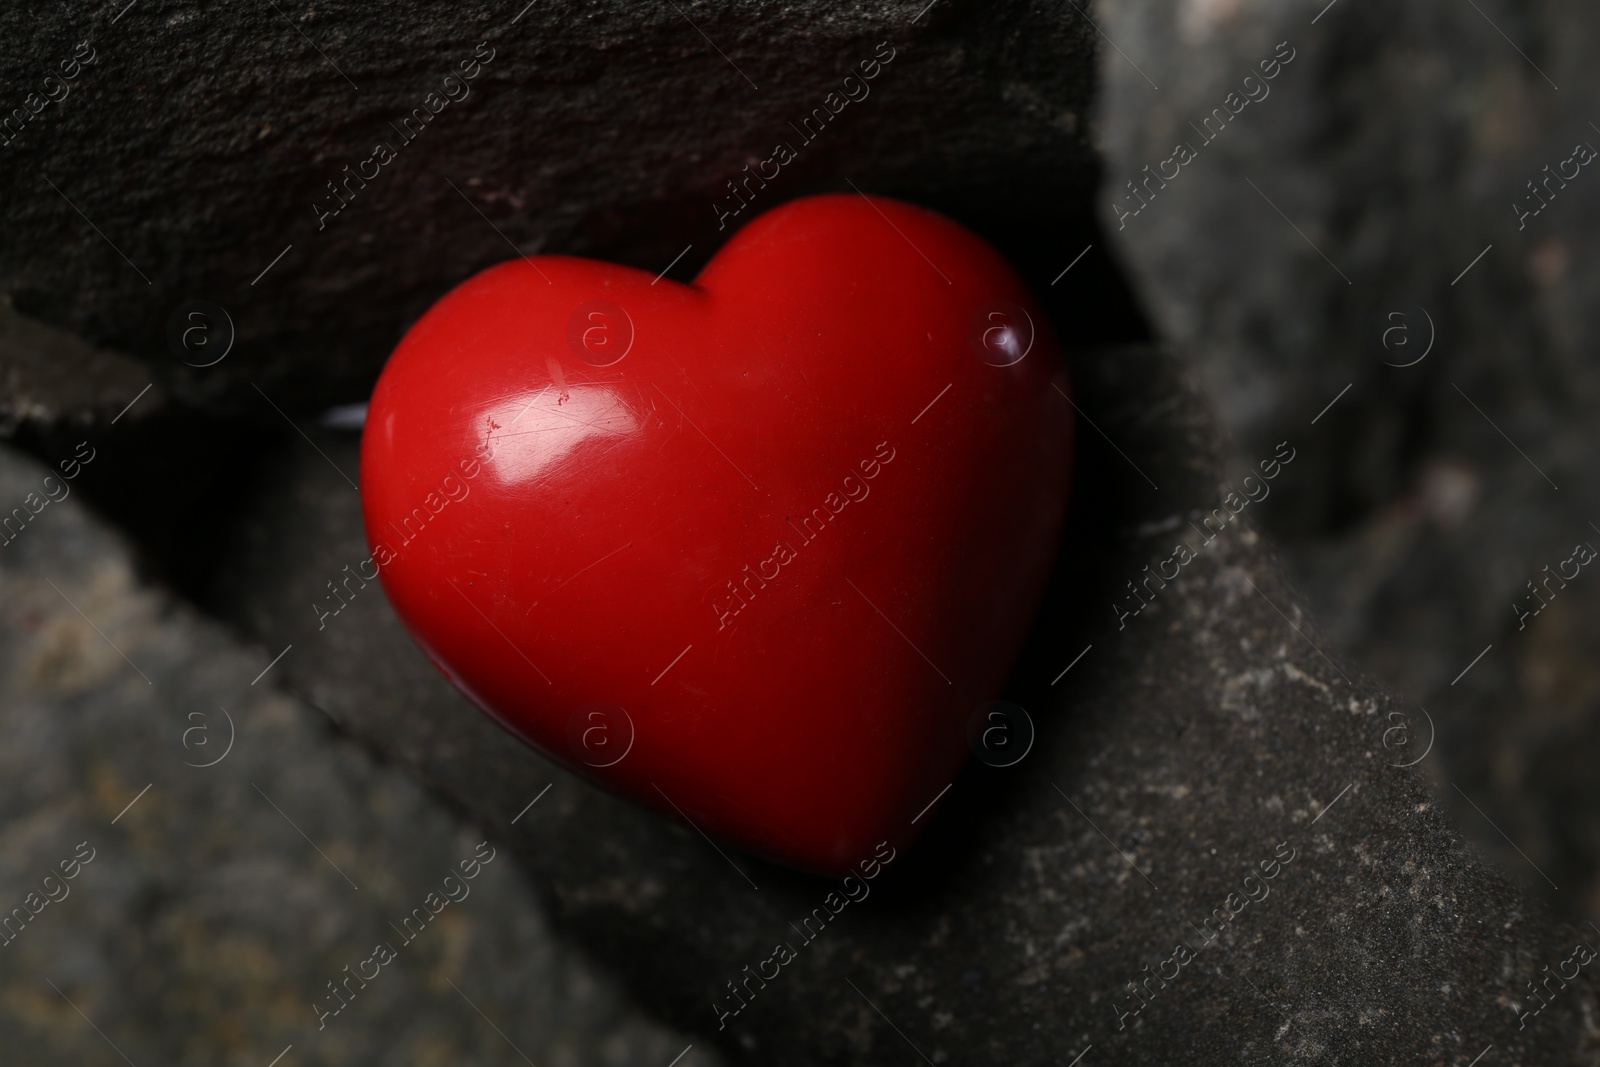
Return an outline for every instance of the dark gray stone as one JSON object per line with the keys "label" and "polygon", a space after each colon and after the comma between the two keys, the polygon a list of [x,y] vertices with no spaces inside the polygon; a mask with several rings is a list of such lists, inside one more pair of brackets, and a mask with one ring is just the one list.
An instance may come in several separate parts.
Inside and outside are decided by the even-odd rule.
{"label": "dark gray stone", "polygon": [[[0,1041],[7,1063],[152,1063],[264,1066],[292,1045],[282,1064],[517,1063],[527,1054],[541,1064],[665,1064],[689,1042],[639,1017],[611,983],[554,941],[502,836],[462,822],[411,779],[330,730],[326,719],[273,686],[286,659],[255,683],[276,652],[241,648],[215,623],[138,582],[123,544],[71,496],[46,505],[0,553],[0,916]],[[385,941],[398,953],[322,1030],[313,1004],[335,1007],[325,983],[344,978]],[[0,450],[0,499],[9,507],[40,491],[46,470]],[[450,885],[457,901],[438,905],[446,877],[487,838],[494,858],[471,879]],[[438,912],[407,941],[393,928],[419,907]],[[698,1047],[681,1064],[716,1062]]]}
{"label": "dark gray stone", "polygon": [[[1262,509],[1333,644],[1427,708],[1437,724],[1447,799],[1466,828],[1533,889],[1551,896],[1566,913],[1600,922],[1600,650],[1600,584],[1585,572],[1524,628],[1512,603],[1538,607],[1526,583],[1542,580],[1584,540],[1600,547],[1600,484],[1595,478],[1600,329],[1600,256],[1587,238],[1600,226],[1600,174],[1592,163],[1548,185],[1549,205],[1522,220],[1511,205],[1537,206],[1526,185],[1570,157],[1577,142],[1600,148],[1590,101],[1600,16],[1593,4],[1424,1],[1388,8],[1342,2],[1330,7],[1191,0],[1182,4],[1105,3],[1101,25],[1129,57],[1105,51],[1099,129],[1108,160],[1100,213],[1117,230],[1116,197],[1188,139],[1200,154],[1113,237],[1160,332],[1192,352],[1245,458],[1308,435],[1310,421],[1349,386],[1311,435],[1297,478]],[[1298,52],[1261,100],[1247,105],[1209,145],[1194,128],[1283,40]]]}
{"label": "dark gray stone", "polygon": [[[221,7],[192,0],[144,0],[128,10],[7,10],[0,18],[0,85],[7,86],[7,114],[88,39],[93,57],[63,101],[46,104],[14,137],[0,182],[7,239],[0,251],[0,289],[23,313],[145,361],[178,397],[272,419],[250,382],[296,414],[363,397],[404,327],[465,275],[519,253],[596,254],[658,273],[692,244],[673,274],[685,278],[727,237],[714,206],[730,196],[726,184],[788,140],[800,153],[742,215],[810,192],[861,187],[956,211],[1013,211],[1039,235],[1082,224],[1094,166],[1083,116],[1093,89],[1092,30],[1069,10],[1033,0],[975,5],[904,0],[867,9],[814,2],[780,5],[512,3],[378,8],[352,2]],[[167,347],[167,322],[194,297],[226,308],[237,334],[233,353],[209,374],[186,368]],[[804,142],[795,127],[886,40],[896,53],[860,99]],[[483,41],[492,61],[408,143],[397,128]],[[371,174],[340,213],[324,220],[313,204],[338,205],[327,185],[348,167]],[[390,144],[394,160],[362,168],[379,140]],[[997,189],[1030,190],[1028,211]]]}
{"label": "dark gray stone", "polygon": [[[330,464],[354,470],[356,440],[324,434],[286,450],[246,522],[216,606],[250,632],[296,645],[279,670],[309,700],[507,836],[553,904],[560,927],[621,972],[644,1001],[674,1023],[718,1040],[736,1062],[773,1064],[943,1062],[1067,1063],[1092,1044],[1085,1062],[1258,1062],[1269,1059],[1464,1064],[1493,1043],[1498,1062],[1591,1063],[1595,1049],[1593,964],[1520,1029],[1519,1013],[1537,1009],[1526,984],[1567,958],[1580,936],[1600,948],[1600,932],[1565,925],[1472,849],[1452,826],[1422,758],[1424,719],[1343,661],[1331,660],[1247,511],[1204,545],[1196,529],[1220,498],[1216,431],[1173,358],[1145,348],[1082,353],[1075,362],[1080,404],[1125,456],[1087,428],[1060,572],[1008,695],[1029,710],[1040,732],[1032,753],[1008,770],[973,764],[955,784],[927,832],[809,944],[795,926],[839,886],[735,854],[726,858],[693,831],[626,805],[546,762],[472,709],[412,647],[376,587],[361,591],[319,631],[314,603],[345,564],[365,557],[356,494]],[[1201,552],[1139,615],[1119,619],[1113,600],[1133,606],[1124,586],[1185,539]],[[728,987],[787,941],[798,956],[719,1030]],[[1126,984],[1161,966],[1186,941],[1198,954],[1142,1011]],[[1286,857],[1258,903],[1227,902],[1274,852]],[[1309,431],[1273,484],[1292,484]],[[533,818],[508,822],[549,784]],[[1209,948],[1197,925],[1223,927]]]}
{"label": "dark gray stone", "polygon": [[[116,420],[124,407],[153,383],[147,369],[127,357],[94,348],[67,331],[51,328],[18,313],[6,303],[0,303],[0,428],[0,436],[11,437],[22,424],[41,423],[60,429]],[[160,395],[141,397],[146,411],[160,407]]]}

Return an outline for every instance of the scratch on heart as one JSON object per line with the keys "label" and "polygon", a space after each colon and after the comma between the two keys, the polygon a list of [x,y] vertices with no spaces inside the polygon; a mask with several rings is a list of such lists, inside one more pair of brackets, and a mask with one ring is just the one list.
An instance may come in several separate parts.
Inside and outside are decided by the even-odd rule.
{"label": "scratch on heart", "polygon": [[[785,516],[785,522],[799,537],[799,545],[803,547],[819,537],[829,522],[838,516],[851,501],[864,501],[871,492],[866,483],[881,473],[882,468],[895,458],[896,452],[886,440],[875,446],[873,457],[858,462],[859,479],[854,472],[843,477],[840,484],[843,494],[831,490],[819,505],[795,524],[793,516]],[[738,585],[730,578],[721,587],[726,599],[711,598],[711,607],[719,622],[718,632],[733,625],[734,618],[746,608],[759,590],[782,576],[782,568],[798,557],[796,549],[786,539],[775,542],[771,556],[759,562],[754,570],[747,563],[742,570]]]}

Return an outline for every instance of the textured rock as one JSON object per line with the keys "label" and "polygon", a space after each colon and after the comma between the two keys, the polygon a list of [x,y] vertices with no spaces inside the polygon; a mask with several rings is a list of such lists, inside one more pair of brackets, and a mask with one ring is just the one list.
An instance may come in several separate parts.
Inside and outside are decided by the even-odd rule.
{"label": "textured rock", "polygon": [[[92,348],[70,332],[46,326],[19,314],[7,304],[0,304],[0,413],[0,435],[11,436],[23,423],[80,424],[117,419],[123,407],[152,382],[145,369],[129,358]],[[146,410],[157,406],[158,398],[147,398]]]}
{"label": "textured rock", "polygon": [[[1590,769],[1600,757],[1600,658],[1595,640],[1600,583],[1587,576],[1547,587],[1560,598],[1524,628],[1518,614],[1538,605],[1526,583],[1545,580],[1582,540],[1600,545],[1594,412],[1600,397],[1600,308],[1589,297],[1600,283],[1600,257],[1583,237],[1600,225],[1600,178],[1592,164],[1561,166],[1579,142],[1600,147],[1587,95],[1600,19],[1593,4],[1462,4],[1432,0],[1392,8],[1188,0],[1175,6],[1107,0],[1100,24],[1128,57],[1104,51],[1102,104],[1096,122],[1108,160],[1099,210],[1160,332],[1193,354],[1246,457],[1295,437],[1340,393],[1304,450],[1302,475],[1262,509],[1334,644],[1430,710],[1458,818],[1511,870],[1570,913],[1600,922],[1600,787]],[[1285,40],[1297,55],[1208,145],[1195,127]],[[1118,231],[1118,196],[1186,138],[1200,154]],[[1528,182],[1547,180],[1546,166],[1578,176],[1539,187],[1549,203],[1536,213]]]}
{"label": "textured rock", "polygon": [[[375,587],[359,591],[318,631],[315,603],[344,564],[364,557],[356,494],[331,465],[354,470],[356,440],[323,434],[288,451],[264,484],[216,603],[249,631],[296,644],[279,669],[311,702],[500,829],[548,784],[550,791],[508,837],[553,902],[560,926],[623,972],[640,997],[674,1023],[716,1038],[738,1062],[781,1064],[915,1062],[1067,1063],[1092,1044],[1087,1062],[1252,1062],[1274,1058],[1465,1064],[1492,1043],[1501,1062],[1590,1063],[1597,1047],[1593,964],[1519,1030],[1519,1013],[1536,1009],[1525,984],[1567,959],[1580,936],[1475,853],[1453,827],[1417,757],[1424,724],[1417,711],[1311,645],[1320,639],[1245,512],[1204,543],[1197,529],[1221,496],[1215,429],[1170,357],[1140,348],[1080,355],[1078,403],[1116,446],[1088,430],[1060,574],[1008,696],[1029,710],[1039,736],[1025,760],[1004,770],[975,764],[954,784],[923,840],[876,875],[866,899],[846,905],[810,942],[797,925],[841,886],[714,849],[700,836],[608,797],[515,742],[457,696],[410,645]],[[1172,554],[1181,539],[1199,552],[1136,616],[1125,583]],[[781,941],[796,953],[737,1015],[727,985],[770,958]],[[1198,954],[1142,1008],[1126,984],[1165,968],[1181,941]],[[1293,485],[1314,429],[1289,444],[1272,485]],[[1209,948],[1198,927],[1208,919],[1223,931]],[[1264,883],[1243,880],[1265,862],[1276,877]]]}
{"label": "textured rock", "polygon": [[[969,6],[911,0],[865,8],[811,2],[780,5],[510,3],[490,6],[377,8],[352,2],[223,8],[190,0],[95,12],[8,10],[0,19],[0,84],[10,86],[7,113],[90,41],[64,99],[43,105],[4,149],[13,161],[0,178],[7,240],[0,252],[0,288],[21,312],[147,362],[174,393],[272,419],[250,382],[297,413],[364,397],[383,359],[410,320],[463,276],[522,251],[592,254],[685,277],[725,239],[714,204],[730,203],[728,183],[790,141],[800,154],[765,188],[751,186],[757,205],[855,185],[965,214],[1010,213],[1038,234],[1061,238],[1084,223],[1094,168],[1082,117],[1093,89],[1092,32],[1080,18],[1035,0]],[[196,297],[224,307],[237,334],[234,352],[208,375],[181,365],[164,339],[170,319]],[[462,62],[477,63],[476,76],[407,140],[400,127]],[[850,104],[826,102],[884,41],[894,57]],[[817,107],[842,109],[807,141],[797,127]],[[379,165],[374,142],[386,142],[395,158]]]}
{"label": "textured rock", "polygon": [[[541,1064],[665,1064],[689,1042],[631,1014],[611,983],[555,943],[503,838],[460,821],[411,779],[330,732],[325,718],[275,689],[282,663],[260,679],[273,653],[239,647],[215,624],[137,582],[123,546],[70,496],[45,506],[0,554],[0,910],[0,1039],[8,1062],[93,1064],[134,1063],[265,1065],[292,1044],[283,1064],[524,1063],[523,1052]],[[386,940],[398,954],[319,1031],[315,1002],[334,1008],[325,983],[343,979]],[[46,470],[0,451],[0,500],[19,503],[40,489]],[[445,878],[487,838],[494,858],[473,879],[446,887]],[[418,906],[437,913],[407,941],[394,929]],[[715,1062],[698,1047],[681,1064]],[[522,825],[551,814],[535,809]]]}

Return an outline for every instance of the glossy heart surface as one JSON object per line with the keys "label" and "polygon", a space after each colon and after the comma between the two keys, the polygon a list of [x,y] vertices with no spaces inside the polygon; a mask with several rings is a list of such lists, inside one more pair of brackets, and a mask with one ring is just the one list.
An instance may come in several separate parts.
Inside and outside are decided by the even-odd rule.
{"label": "glossy heart surface", "polygon": [[388,598],[418,643],[456,685],[514,733],[598,783],[708,834],[801,868],[837,874],[872,856],[877,843],[909,844],[969,754],[970,727],[1012,668],[1052,567],[1067,503],[1073,413],[1055,334],[1020,278],[987,243],[942,216],[892,200],[851,194],[800,199],[757,218],[735,235],[689,286],[608,263],[553,255],[517,259],[481,272],[446,295],[406,334],[372,395],[362,446],[361,483],[368,540]]}

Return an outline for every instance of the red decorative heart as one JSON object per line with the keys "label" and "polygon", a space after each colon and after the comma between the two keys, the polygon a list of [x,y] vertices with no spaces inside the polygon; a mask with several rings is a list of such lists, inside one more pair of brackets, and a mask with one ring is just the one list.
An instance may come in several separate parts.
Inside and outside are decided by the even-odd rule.
{"label": "red decorative heart", "polygon": [[891,200],[849,195],[803,198],[764,215],[739,232],[688,287],[617,265],[556,255],[515,260],[482,272],[446,295],[409,331],[387,364],[371,400],[361,462],[366,531],[389,598],[417,641],[454,683],[517,735],[608,788],[766,855],[812,870],[841,874],[883,842],[909,843],[965,760],[970,717],[1001,688],[1038,604],[1061,530],[1070,462],[1072,413],[1055,338],[1024,284],[990,246],[941,216]]}

